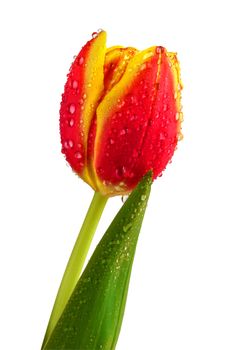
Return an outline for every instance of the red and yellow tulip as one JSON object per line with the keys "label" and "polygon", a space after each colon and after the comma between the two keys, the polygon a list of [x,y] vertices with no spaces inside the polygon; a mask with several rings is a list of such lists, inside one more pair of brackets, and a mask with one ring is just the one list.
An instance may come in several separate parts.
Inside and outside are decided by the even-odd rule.
{"label": "red and yellow tulip", "polygon": [[125,48],[120,46],[106,48],[106,32],[102,31],[94,34],[92,39],[84,46],[72,64],[65,87],[60,108],[60,128],[62,147],[62,151],[74,171],[96,191],[108,196],[129,193],[149,170],[153,170],[153,179],[160,175],[172,157],[181,134],[181,125],[182,117],[180,101],[182,88],[178,61],[175,53],[168,53],[164,47],[155,46],[142,51],[129,47]]}

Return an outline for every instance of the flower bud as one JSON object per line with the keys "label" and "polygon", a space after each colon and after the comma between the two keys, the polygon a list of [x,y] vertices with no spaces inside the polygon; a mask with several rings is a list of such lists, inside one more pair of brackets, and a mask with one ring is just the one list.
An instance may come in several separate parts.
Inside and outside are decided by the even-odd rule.
{"label": "flower bud", "polygon": [[180,78],[180,71],[176,54],[167,52],[165,48],[158,46],[151,47],[143,51],[139,51],[131,47],[126,48],[118,46],[106,49],[106,33],[102,31],[93,35],[92,39],[84,46],[72,64],[62,97],[60,112],[60,127],[62,151],[74,171],[95,190],[100,192],[104,195],[110,196],[129,193],[149,170],[153,170],[153,179],[160,176],[173,155],[178,141],[181,137],[181,125],[182,117],[180,100],[182,86]]}

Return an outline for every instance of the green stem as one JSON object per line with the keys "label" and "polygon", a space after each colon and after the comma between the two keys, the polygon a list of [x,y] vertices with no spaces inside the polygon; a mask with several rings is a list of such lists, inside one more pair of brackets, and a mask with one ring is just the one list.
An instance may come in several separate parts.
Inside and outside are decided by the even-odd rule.
{"label": "green stem", "polygon": [[75,244],[62,279],[56,298],[50,318],[47,328],[42,347],[46,344],[56,325],[67,303],[81,274],[84,263],[92,241],[95,232],[108,198],[108,197],[102,195],[98,192],[95,192],[91,203],[82,226]]}

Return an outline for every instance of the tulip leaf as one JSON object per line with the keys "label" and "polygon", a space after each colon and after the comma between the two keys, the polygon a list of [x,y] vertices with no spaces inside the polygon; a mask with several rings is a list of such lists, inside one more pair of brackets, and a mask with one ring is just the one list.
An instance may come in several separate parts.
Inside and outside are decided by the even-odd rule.
{"label": "tulip leaf", "polygon": [[130,277],[137,241],[141,227],[152,183],[150,171],[142,180],[131,194],[118,213],[98,245],[93,254],[75,288],[53,332],[44,347],[47,350],[73,349],[78,350],[111,350],[115,349],[120,330],[125,307]]}

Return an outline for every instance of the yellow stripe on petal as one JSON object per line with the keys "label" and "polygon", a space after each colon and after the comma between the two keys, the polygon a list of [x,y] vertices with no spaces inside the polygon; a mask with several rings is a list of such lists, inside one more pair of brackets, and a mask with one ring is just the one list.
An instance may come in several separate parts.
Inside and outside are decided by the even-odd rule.
{"label": "yellow stripe on petal", "polygon": [[178,120],[178,138],[180,141],[183,137],[181,130],[181,125],[183,121],[183,117],[181,101],[181,90],[183,89],[183,85],[181,79],[180,70],[180,66],[177,58],[177,54],[175,53],[167,53],[167,57],[169,61],[169,64],[173,74],[174,86],[176,105],[177,111],[176,116],[176,120]]}
{"label": "yellow stripe on petal", "polygon": [[[86,156],[87,158],[87,148],[89,131],[92,119],[94,118],[96,109],[104,90],[104,73],[103,69],[104,65],[106,48],[106,33],[107,32],[103,31],[99,33],[97,37],[90,42],[90,46],[86,60],[86,63],[84,77],[84,86],[82,99],[80,101],[83,111],[82,116],[84,135],[84,140]],[[90,173],[89,168],[87,163],[87,167],[85,167],[82,175],[83,179],[91,185],[95,189],[96,187],[93,179]]]}

